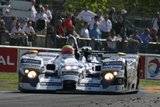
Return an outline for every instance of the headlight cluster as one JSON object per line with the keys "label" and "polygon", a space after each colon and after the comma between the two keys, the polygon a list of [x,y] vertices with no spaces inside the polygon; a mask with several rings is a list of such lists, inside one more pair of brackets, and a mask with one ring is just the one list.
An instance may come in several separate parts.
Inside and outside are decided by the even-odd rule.
{"label": "headlight cluster", "polygon": [[65,65],[65,70],[69,70],[67,71],[71,70],[75,70],[78,69],[78,66],[71,66],[67,65],[66,67]]}
{"label": "headlight cluster", "polygon": [[33,70],[29,70],[27,69],[24,71],[27,76],[29,79],[33,79],[37,77],[37,72]]}
{"label": "headlight cluster", "polygon": [[118,73],[117,71],[112,71],[114,72],[108,72],[104,75],[104,79],[108,81],[110,81],[114,79],[116,75],[117,77]]}

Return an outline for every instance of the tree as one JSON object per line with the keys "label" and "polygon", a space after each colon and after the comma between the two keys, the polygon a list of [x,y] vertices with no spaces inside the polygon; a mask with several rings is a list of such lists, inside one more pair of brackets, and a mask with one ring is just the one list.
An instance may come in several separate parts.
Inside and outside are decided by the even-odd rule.
{"label": "tree", "polygon": [[65,4],[64,7],[65,5],[65,10],[71,12],[75,12],[83,10],[85,8],[87,8],[93,11],[94,12],[99,12],[103,13],[107,11],[108,5],[108,0],[66,0]]}
{"label": "tree", "polygon": [[[84,9],[84,8],[88,8],[90,10],[94,12],[100,12],[104,14],[106,14],[106,13],[110,7],[115,7],[117,11],[118,10],[125,9],[132,15],[136,15],[137,14],[143,16],[147,16],[155,14],[158,11],[160,11],[159,5],[160,7],[160,1],[158,0],[61,0],[61,1],[65,1],[64,5],[65,11],[70,12],[78,12]],[[61,2],[57,0],[38,0],[43,4],[47,3],[54,6],[52,7],[54,8],[55,1],[57,2]]]}

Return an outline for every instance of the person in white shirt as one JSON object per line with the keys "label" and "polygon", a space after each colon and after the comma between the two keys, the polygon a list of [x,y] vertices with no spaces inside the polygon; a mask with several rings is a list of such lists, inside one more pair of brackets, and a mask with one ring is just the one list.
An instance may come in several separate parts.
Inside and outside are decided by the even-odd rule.
{"label": "person in white shirt", "polygon": [[26,26],[24,26],[22,30],[23,30],[23,32],[27,35],[28,39],[27,40],[27,45],[32,46],[32,43],[35,39],[36,34],[34,28],[32,26],[32,21],[28,21]]}
{"label": "person in white shirt", "polygon": [[81,20],[88,23],[91,22],[92,18],[94,18],[96,15],[97,14],[87,9],[86,9],[82,11],[78,14],[77,19]]}
{"label": "person in white shirt", "polygon": [[88,27],[88,26],[87,22],[84,22],[84,26],[81,30],[80,32],[80,36],[83,38],[90,38]]}
{"label": "person in white shirt", "polygon": [[114,31],[110,36],[107,37],[107,43],[108,51],[114,52],[117,51],[117,44],[118,40],[120,43],[122,40],[122,39],[118,34],[117,37]]}
{"label": "person in white shirt", "polygon": [[26,47],[27,43],[27,37],[24,32],[20,26],[20,24],[18,21],[14,27],[13,27],[11,31],[10,44],[13,45],[25,45]]}
{"label": "person in white shirt", "polygon": [[101,20],[99,27],[102,32],[102,36],[105,38],[106,38],[106,36],[110,35],[110,33],[112,29],[112,24],[111,20],[110,20],[108,15],[107,14],[102,22]]}
{"label": "person in white shirt", "polygon": [[17,21],[15,27],[14,25],[11,31],[11,34],[15,35],[24,34],[24,33],[21,27],[20,28],[20,23],[18,22]]}
{"label": "person in white shirt", "polygon": [[40,32],[38,33],[42,34],[46,31],[47,27],[47,23],[51,22],[50,21],[48,18],[47,14],[44,12],[44,9],[42,5],[40,5],[36,15],[36,32]]}
{"label": "person in white shirt", "polygon": [[48,16],[47,15],[44,10],[44,8],[41,4],[39,7],[39,9],[36,15],[35,19],[36,21],[39,20],[44,20],[45,22],[49,22]]}
{"label": "person in white shirt", "polygon": [[44,4],[44,11],[48,18],[49,22],[52,20],[52,14],[48,7],[47,3],[45,6]]}
{"label": "person in white shirt", "polygon": [[30,35],[34,35],[35,33],[35,31],[33,27],[32,26],[32,22],[30,21],[28,21],[26,26],[22,27],[24,28],[22,29],[25,34]]}
{"label": "person in white shirt", "polygon": [[36,1],[34,0],[32,0],[31,15],[30,20],[35,23],[36,19],[35,20],[37,12],[35,8],[35,6],[34,6]]}

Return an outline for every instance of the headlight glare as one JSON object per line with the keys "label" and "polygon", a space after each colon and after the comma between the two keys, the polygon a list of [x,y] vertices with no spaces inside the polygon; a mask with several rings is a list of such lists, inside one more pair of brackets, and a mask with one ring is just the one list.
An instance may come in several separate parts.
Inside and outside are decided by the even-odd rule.
{"label": "headlight glare", "polygon": [[78,66],[73,66],[72,69],[78,69]]}
{"label": "headlight glare", "polygon": [[108,80],[113,80],[114,79],[114,75],[111,73],[106,73],[104,76],[105,79]]}
{"label": "headlight glare", "polygon": [[65,66],[66,71],[67,70],[71,70],[73,68],[70,66]]}
{"label": "headlight glare", "polygon": [[24,74],[26,74],[30,73],[29,72],[28,68],[27,70],[26,68],[24,72],[26,73]]}
{"label": "headlight glare", "polygon": [[114,76],[117,76],[118,74],[117,70],[116,72],[115,70],[113,73]]}
{"label": "headlight glare", "polygon": [[35,71],[30,71],[27,76],[28,76],[28,78],[32,79],[36,78],[37,74]]}

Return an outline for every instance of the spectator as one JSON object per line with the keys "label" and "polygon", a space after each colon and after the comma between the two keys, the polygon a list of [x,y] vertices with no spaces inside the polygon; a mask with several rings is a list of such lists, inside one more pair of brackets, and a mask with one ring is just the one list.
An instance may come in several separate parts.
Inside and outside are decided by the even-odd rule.
{"label": "spectator", "polygon": [[160,13],[158,12],[157,11],[156,17],[157,18],[153,19],[153,29],[155,29],[157,31],[158,41],[160,40]]}
{"label": "spectator", "polygon": [[140,39],[141,39],[143,44],[145,45],[149,44],[150,41],[151,43],[152,38],[151,40],[150,32],[149,28],[146,28],[144,32],[141,34],[140,35]]}
{"label": "spectator", "polygon": [[36,15],[36,19],[35,17],[36,21],[36,29],[37,31],[41,31],[46,30],[47,26],[47,24],[49,21],[48,17],[45,13],[44,9],[42,5],[40,5]]}
{"label": "spectator", "polygon": [[12,34],[10,44],[13,45],[27,45],[27,37],[23,34],[25,34],[20,26],[21,26],[19,22],[18,23],[17,21],[16,26],[13,27],[11,31],[11,36]]}
{"label": "spectator", "polygon": [[80,55],[79,57],[79,53],[78,49],[79,51],[77,39],[73,34],[74,33],[71,33],[67,35],[67,43],[65,44],[70,45],[74,48],[75,53],[74,51],[76,59],[79,59]]}
{"label": "spectator", "polygon": [[63,24],[63,22],[60,18],[60,20],[58,20],[55,26],[53,27],[55,27],[55,31],[56,35],[58,35],[60,37],[64,37],[65,35]]}
{"label": "spectator", "polygon": [[116,33],[117,34],[118,34],[124,38],[125,38],[124,35],[125,37],[124,32],[125,32],[124,29],[124,23],[123,19],[120,14],[116,17],[118,17],[117,22],[116,24],[115,22],[115,28],[114,29]]}
{"label": "spectator", "polygon": [[89,22],[89,30],[92,30],[96,22],[97,27],[99,28],[100,24],[100,17],[98,16],[94,16],[96,17],[92,18],[91,22]]}
{"label": "spectator", "polygon": [[112,34],[107,37],[107,46],[109,53],[111,51],[112,52],[116,52],[117,50],[117,42],[121,42],[122,38],[120,36],[116,36],[116,35],[114,31]]}
{"label": "spectator", "polygon": [[73,31],[74,27],[72,20],[71,14],[69,14],[66,16],[66,20],[65,18],[63,24],[65,31],[66,29],[66,35],[67,35],[71,32]]}
{"label": "spectator", "polygon": [[18,22],[16,22],[16,25],[12,28],[11,33],[15,35],[16,34],[24,34],[24,33],[21,28],[20,25],[20,23]]}
{"label": "spectator", "polygon": [[34,28],[32,26],[32,21],[28,21],[27,24],[27,26],[24,26],[22,30],[23,30],[24,33],[28,36],[27,45],[32,46],[32,43],[35,39],[36,34]]}
{"label": "spectator", "polygon": [[116,9],[113,7],[111,7],[108,14],[109,16],[110,21],[111,19],[112,25],[113,30],[115,30],[116,29],[117,17]]}
{"label": "spectator", "polygon": [[80,32],[80,36],[83,38],[90,38],[88,27],[88,26],[87,22],[84,22],[84,26],[81,30]]}
{"label": "spectator", "polygon": [[10,23],[11,27],[9,31],[10,33],[12,29],[15,25],[16,27],[16,24],[18,21],[17,17],[12,17],[12,22],[11,25]]}
{"label": "spectator", "polygon": [[102,34],[99,28],[98,29],[98,25],[99,24],[95,23],[92,30],[90,32],[90,37],[93,39],[101,39],[101,34]]}
{"label": "spectator", "polygon": [[30,0],[32,1],[31,14],[30,21],[31,19],[33,27],[35,27],[36,18],[37,10],[35,8],[36,1],[34,0]]}
{"label": "spectator", "polygon": [[155,28],[151,28],[150,31],[150,35],[152,39],[153,42],[158,42],[157,30]]}
{"label": "spectator", "polygon": [[7,42],[9,38],[9,34],[5,27],[5,23],[3,19],[0,19],[0,44],[5,44],[5,42]]}
{"label": "spectator", "polygon": [[44,4],[44,11],[48,18],[48,22],[50,22],[52,19],[52,14],[48,7],[47,3],[45,6]]}
{"label": "spectator", "polygon": [[108,15],[106,15],[103,21],[101,21],[100,25],[100,29],[102,32],[102,38],[107,38],[107,36],[109,36],[112,29],[112,24],[111,20],[110,20]]}
{"label": "spectator", "polygon": [[140,43],[142,43],[143,42],[140,37],[137,31],[133,32],[133,33],[130,37],[130,38],[139,42]]}

